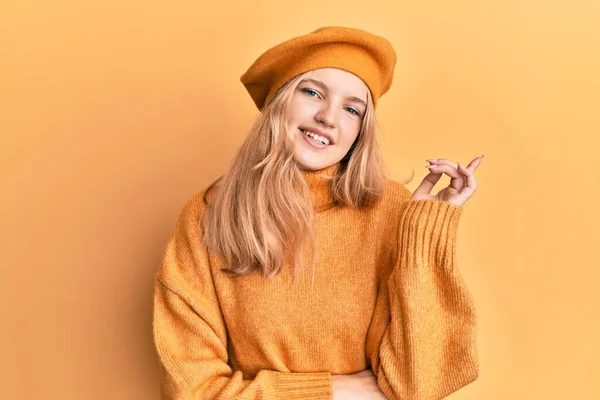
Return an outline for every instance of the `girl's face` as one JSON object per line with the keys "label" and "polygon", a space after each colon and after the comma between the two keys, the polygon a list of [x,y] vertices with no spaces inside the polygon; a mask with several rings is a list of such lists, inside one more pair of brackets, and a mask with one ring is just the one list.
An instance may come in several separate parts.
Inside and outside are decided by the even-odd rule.
{"label": "girl's face", "polygon": [[366,107],[368,89],[364,82],[354,74],[335,68],[326,68],[316,70],[300,83],[293,94],[287,106],[287,130],[289,139],[293,142],[294,150],[294,158],[304,169],[317,170],[330,166],[340,161],[347,153],[359,134]]}

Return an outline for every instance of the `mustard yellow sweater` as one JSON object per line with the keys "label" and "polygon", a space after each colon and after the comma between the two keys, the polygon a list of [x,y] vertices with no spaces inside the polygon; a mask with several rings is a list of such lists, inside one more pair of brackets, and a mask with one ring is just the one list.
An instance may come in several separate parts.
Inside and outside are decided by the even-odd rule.
{"label": "mustard yellow sweater", "polygon": [[455,252],[457,228],[463,207],[436,200],[410,200],[411,192],[398,182],[387,181],[383,201],[368,211],[332,205],[328,183],[319,173],[330,173],[335,166],[315,172],[305,172],[305,177],[315,196],[315,233],[317,240],[317,261],[312,291],[312,272],[308,267],[296,285],[291,284],[291,271],[287,270],[272,280],[263,279],[258,271],[242,278],[232,278],[219,270],[224,267],[223,259],[207,251],[202,245],[201,222],[204,210],[202,191],[189,200],[181,213],[165,250],[161,268],[156,276],[153,323],[154,340],[162,369],[162,398],[167,399],[251,399],[328,400],[332,398],[331,375],[352,374],[371,368],[381,389],[389,399],[440,399],[476,380],[479,370],[476,343],[476,315],[472,298],[459,273]]}

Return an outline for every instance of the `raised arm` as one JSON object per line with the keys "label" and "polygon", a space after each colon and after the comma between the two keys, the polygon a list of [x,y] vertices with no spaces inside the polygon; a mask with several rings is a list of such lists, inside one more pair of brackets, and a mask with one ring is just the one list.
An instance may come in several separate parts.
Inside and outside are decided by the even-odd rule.
{"label": "raised arm", "polygon": [[456,239],[458,223],[462,212],[462,207],[441,200],[416,200],[407,199],[401,207],[397,241],[398,249],[395,263],[388,280],[382,284],[367,344],[367,353],[382,391],[392,400],[425,400],[441,399],[477,379],[479,370],[476,343],[476,315],[472,297],[459,273],[456,257]]}
{"label": "raised arm", "polygon": [[153,335],[162,370],[161,391],[163,399],[191,400],[210,399],[294,399],[331,400],[331,374],[327,372],[319,373],[289,373],[272,370],[262,370],[251,379],[245,379],[241,371],[233,371],[228,363],[227,340],[227,331],[217,297],[207,254],[202,245],[201,234],[198,224],[201,202],[190,201],[184,208],[166,247],[160,271],[156,274],[153,319]]}

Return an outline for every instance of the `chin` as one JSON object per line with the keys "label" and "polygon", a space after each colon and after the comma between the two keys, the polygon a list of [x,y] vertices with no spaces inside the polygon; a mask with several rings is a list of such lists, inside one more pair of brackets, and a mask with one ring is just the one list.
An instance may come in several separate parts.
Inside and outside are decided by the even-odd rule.
{"label": "chin", "polygon": [[334,160],[315,160],[294,156],[294,158],[300,167],[306,170],[319,170],[331,166],[337,162]]}

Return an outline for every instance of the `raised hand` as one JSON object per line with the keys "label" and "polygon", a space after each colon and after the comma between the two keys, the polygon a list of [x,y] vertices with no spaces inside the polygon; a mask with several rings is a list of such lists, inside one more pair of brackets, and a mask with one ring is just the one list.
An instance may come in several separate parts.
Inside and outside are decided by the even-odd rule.
{"label": "raised hand", "polygon": [[[450,161],[446,159],[434,159],[426,160],[431,163],[428,167],[430,172],[415,191],[410,199],[416,200],[440,200],[449,202],[458,206],[462,205],[473,195],[476,190],[476,182],[474,172],[481,163],[484,156],[473,159],[466,167],[461,164]],[[435,195],[431,195],[430,192],[444,173],[451,177],[450,184]]]}

